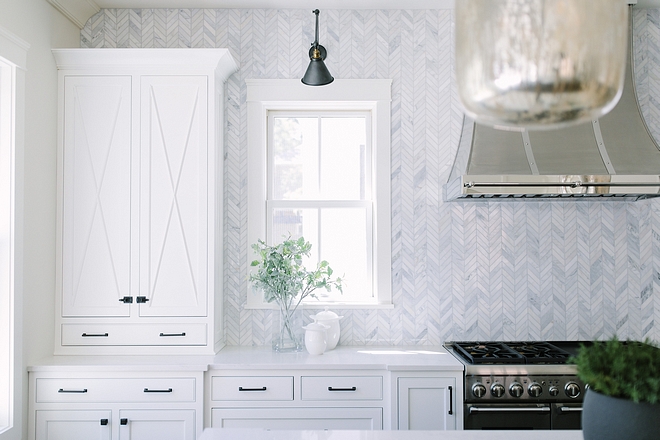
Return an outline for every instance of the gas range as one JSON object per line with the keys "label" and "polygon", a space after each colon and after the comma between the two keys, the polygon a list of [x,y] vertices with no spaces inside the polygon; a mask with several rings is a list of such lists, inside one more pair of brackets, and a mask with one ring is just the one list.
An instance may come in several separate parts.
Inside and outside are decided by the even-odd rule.
{"label": "gas range", "polygon": [[[559,341],[555,342],[537,341],[500,342],[494,341],[466,341],[462,342],[449,342],[444,345],[453,355],[465,365],[464,412],[465,429],[579,429],[581,408],[585,386],[577,376],[577,367],[569,360],[576,354],[581,344],[591,344],[587,342],[577,342]],[[494,417],[505,412],[508,417]]]}

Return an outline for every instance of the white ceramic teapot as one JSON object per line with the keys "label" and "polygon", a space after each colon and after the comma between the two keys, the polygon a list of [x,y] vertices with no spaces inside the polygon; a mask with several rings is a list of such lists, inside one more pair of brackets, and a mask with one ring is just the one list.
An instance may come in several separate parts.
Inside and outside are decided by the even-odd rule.
{"label": "white ceramic teapot", "polygon": [[329,327],[326,333],[326,339],[327,345],[326,350],[331,350],[335,348],[340,338],[340,330],[339,319],[343,318],[343,316],[339,316],[335,313],[331,311],[330,312],[327,306],[324,311],[311,316],[314,322],[322,324]]}
{"label": "white ceramic teapot", "polygon": [[330,328],[326,325],[315,322],[313,322],[302,328],[305,329],[305,346],[310,355],[318,355],[323,354],[326,350],[327,345],[326,338],[326,332]]}

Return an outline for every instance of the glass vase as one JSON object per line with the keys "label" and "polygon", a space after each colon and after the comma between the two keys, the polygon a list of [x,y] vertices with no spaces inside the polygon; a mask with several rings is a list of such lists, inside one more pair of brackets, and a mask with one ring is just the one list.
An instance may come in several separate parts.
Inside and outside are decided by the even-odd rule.
{"label": "glass vase", "polygon": [[622,92],[626,62],[628,26],[628,5],[622,0],[480,0],[461,0],[456,3],[456,73],[459,96],[467,114],[479,122],[490,125],[500,125],[544,129],[560,127],[600,117],[616,105]]}
{"label": "glass vase", "polygon": [[277,352],[298,352],[303,350],[304,346],[303,315],[302,305],[295,308],[287,308],[285,304],[278,303],[278,308],[273,312],[272,329],[272,349]]}

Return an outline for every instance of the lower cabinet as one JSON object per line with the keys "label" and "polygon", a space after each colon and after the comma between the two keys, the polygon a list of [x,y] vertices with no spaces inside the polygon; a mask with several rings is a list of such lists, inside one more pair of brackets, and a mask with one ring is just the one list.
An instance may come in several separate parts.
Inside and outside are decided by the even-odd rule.
{"label": "lower cabinet", "polygon": [[103,372],[93,373],[63,370],[55,372],[30,372],[30,412],[32,416],[28,424],[28,440],[194,440],[201,434],[203,427],[203,372],[156,372],[122,373]]}
{"label": "lower cabinet", "polygon": [[196,437],[194,428],[195,424],[195,410],[119,410],[118,419],[113,419],[111,410],[90,411],[80,410],[44,410],[36,412],[36,440],[112,440],[113,432],[117,432],[119,440],[194,440]]}
{"label": "lower cabinet", "polygon": [[95,410],[91,411],[79,410],[44,410],[42,411],[36,411],[36,438],[42,440],[111,440],[112,428],[110,422],[112,415],[112,411],[108,410]]}
{"label": "lower cabinet", "polygon": [[292,408],[214,408],[211,412],[211,427],[236,428],[255,428],[293,430],[297,429],[310,430],[381,430],[383,425],[382,421],[383,413],[382,408]]}
{"label": "lower cabinet", "polygon": [[207,420],[213,428],[247,428],[325,430],[382,430],[384,426],[385,401],[384,397],[383,372],[367,371],[336,370],[288,370],[276,375],[268,371],[256,370],[247,375],[245,371],[227,370],[211,370],[208,374]]}
{"label": "lower cabinet", "polygon": [[415,373],[403,373],[403,375],[394,375],[392,385],[396,392],[396,398],[393,407],[393,429],[404,430],[451,430],[462,429],[462,382],[460,377],[426,376]]}

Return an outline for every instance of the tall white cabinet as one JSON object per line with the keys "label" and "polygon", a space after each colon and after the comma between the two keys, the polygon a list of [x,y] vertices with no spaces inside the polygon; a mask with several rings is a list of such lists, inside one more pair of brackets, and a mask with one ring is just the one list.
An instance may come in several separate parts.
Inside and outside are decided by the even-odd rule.
{"label": "tall white cabinet", "polygon": [[222,299],[222,182],[224,81],[238,68],[227,49],[59,49],[53,51],[59,69],[60,117],[58,179],[58,249],[55,354],[214,354],[223,346]]}

